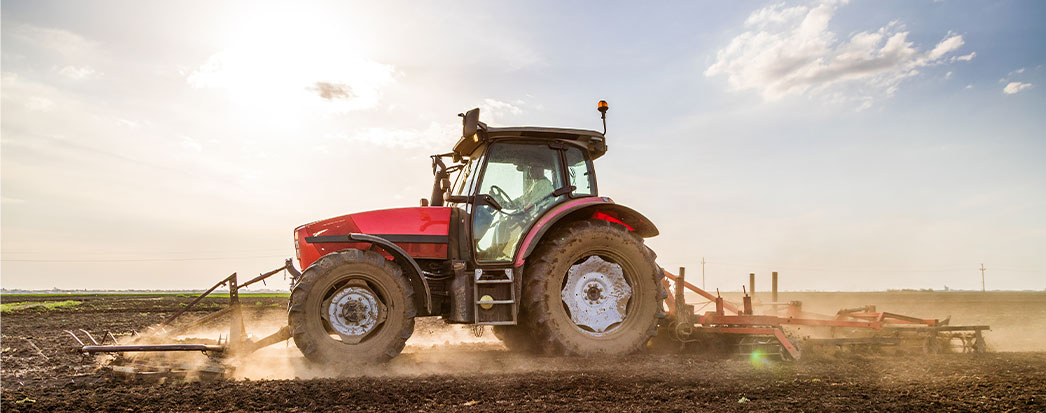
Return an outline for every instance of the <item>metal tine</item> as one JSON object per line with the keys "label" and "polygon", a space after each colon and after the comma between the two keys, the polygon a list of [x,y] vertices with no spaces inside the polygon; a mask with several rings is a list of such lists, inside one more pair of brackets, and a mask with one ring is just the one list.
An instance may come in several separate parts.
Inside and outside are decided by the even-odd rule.
{"label": "metal tine", "polygon": [[[117,339],[111,332],[112,331],[107,331],[106,333],[109,338],[111,338],[114,344],[119,344],[119,343]],[[103,336],[103,343],[105,338]]]}
{"label": "metal tine", "polygon": [[83,329],[79,329],[79,331],[84,333],[94,345],[99,345],[98,341],[87,331]]}
{"label": "metal tine", "polygon": [[132,330],[133,335],[137,337],[141,337],[141,336],[136,330],[132,329],[131,332]]}
{"label": "metal tine", "polygon": [[81,346],[82,347],[86,345],[83,341],[78,338],[72,331],[68,330],[64,330],[64,332],[65,332],[72,336]]}

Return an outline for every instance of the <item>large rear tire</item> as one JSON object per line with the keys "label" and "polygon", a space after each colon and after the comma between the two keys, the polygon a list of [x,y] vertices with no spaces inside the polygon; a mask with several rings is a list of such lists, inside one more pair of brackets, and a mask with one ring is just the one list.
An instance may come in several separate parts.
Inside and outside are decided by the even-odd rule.
{"label": "large rear tire", "polygon": [[492,329],[493,334],[504,344],[507,349],[514,352],[527,353],[532,353],[537,352],[538,348],[534,335],[529,329],[520,313],[521,319],[518,325],[495,325]]}
{"label": "large rear tire", "polygon": [[570,223],[546,236],[536,251],[528,258],[524,274],[523,305],[528,315],[527,325],[544,353],[587,355],[597,354],[622,355],[636,352],[644,348],[648,340],[656,334],[658,321],[665,316],[662,303],[667,294],[661,282],[664,274],[656,264],[653,252],[644,245],[642,238],[620,225],[601,220],[587,220]]}
{"label": "large rear tire", "polygon": [[413,332],[416,312],[413,299],[414,292],[399,267],[376,252],[352,249],[327,254],[303,272],[301,279],[294,287],[290,298],[288,318],[294,342],[308,360],[324,364],[360,364],[386,361],[398,355]]}

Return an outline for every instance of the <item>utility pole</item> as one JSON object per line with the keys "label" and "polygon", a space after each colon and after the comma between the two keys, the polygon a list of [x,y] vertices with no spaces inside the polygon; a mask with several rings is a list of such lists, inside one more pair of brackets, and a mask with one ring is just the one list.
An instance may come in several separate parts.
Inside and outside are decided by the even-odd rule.
{"label": "utility pole", "polygon": [[986,268],[985,268],[983,263],[982,262],[979,270],[980,270],[982,277],[982,292],[986,292],[985,285],[985,272]]}
{"label": "utility pole", "polygon": [[705,286],[705,264],[706,262],[704,257],[703,256],[701,261],[702,275],[702,284],[701,288],[703,289],[707,288]]}

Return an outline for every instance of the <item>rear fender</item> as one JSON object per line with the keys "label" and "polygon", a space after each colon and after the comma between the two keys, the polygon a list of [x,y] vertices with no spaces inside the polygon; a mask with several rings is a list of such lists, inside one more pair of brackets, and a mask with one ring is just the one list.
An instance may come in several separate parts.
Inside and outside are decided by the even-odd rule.
{"label": "rear fender", "polygon": [[400,247],[390,241],[377,236],[355,233],[345,235],[334,235],[306,237],[305,241],[309,243],[369,243],[377,246],[393,257],[393,261],[402,268],[403,272],[411,283],[415,293],[414,299],[416,308],[423,309],[426,315],[432,315],[431,296],[431,290],[418,263]]}
{"label": "rear fender", "polygon": [[562,222],[567,222],[579,219],[600,219],[621,224],[629,230],[645,238],[653,237],[659,234],[658,229],[649,219],[633,209],[626,206],[614,203],[609,197],[587,197],[567,201],[551,209],[535,222],[521,243],[514,262],[515,267],[522,266],[526,258],[530,255],[540,242],[541,238],[550,230]]}

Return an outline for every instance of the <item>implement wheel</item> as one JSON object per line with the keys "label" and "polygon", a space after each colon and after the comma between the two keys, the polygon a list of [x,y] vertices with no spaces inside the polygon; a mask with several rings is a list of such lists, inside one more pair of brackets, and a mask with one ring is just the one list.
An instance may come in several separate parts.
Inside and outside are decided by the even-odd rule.
{"label": "implement wheel", "polygon": [[293,288],[289,305],[289,323],[295,344],[310,361],[326,364],[354,364],[386,361],[398,355],[413,332],[415,311],[412,288],[403,276],[399,267],[376,252],[351,249],[328,254],[304,271],[300,281]]}
{"label": "implement wheel", "polygon": [[662,303],[667,294],[662,284],[663,273],[656,264],[653,252],[644,245],[642,238],[620,225],[601,220],[588,220],[570,223],[545,237],[539,247],[528,260],[524,274],[523,307],[528,316],[525,324],[534,335],[541,350],[546,353],[587,355],[596,354],[621,355],[639,351],[656,332],[658,320],[665,317]]}

